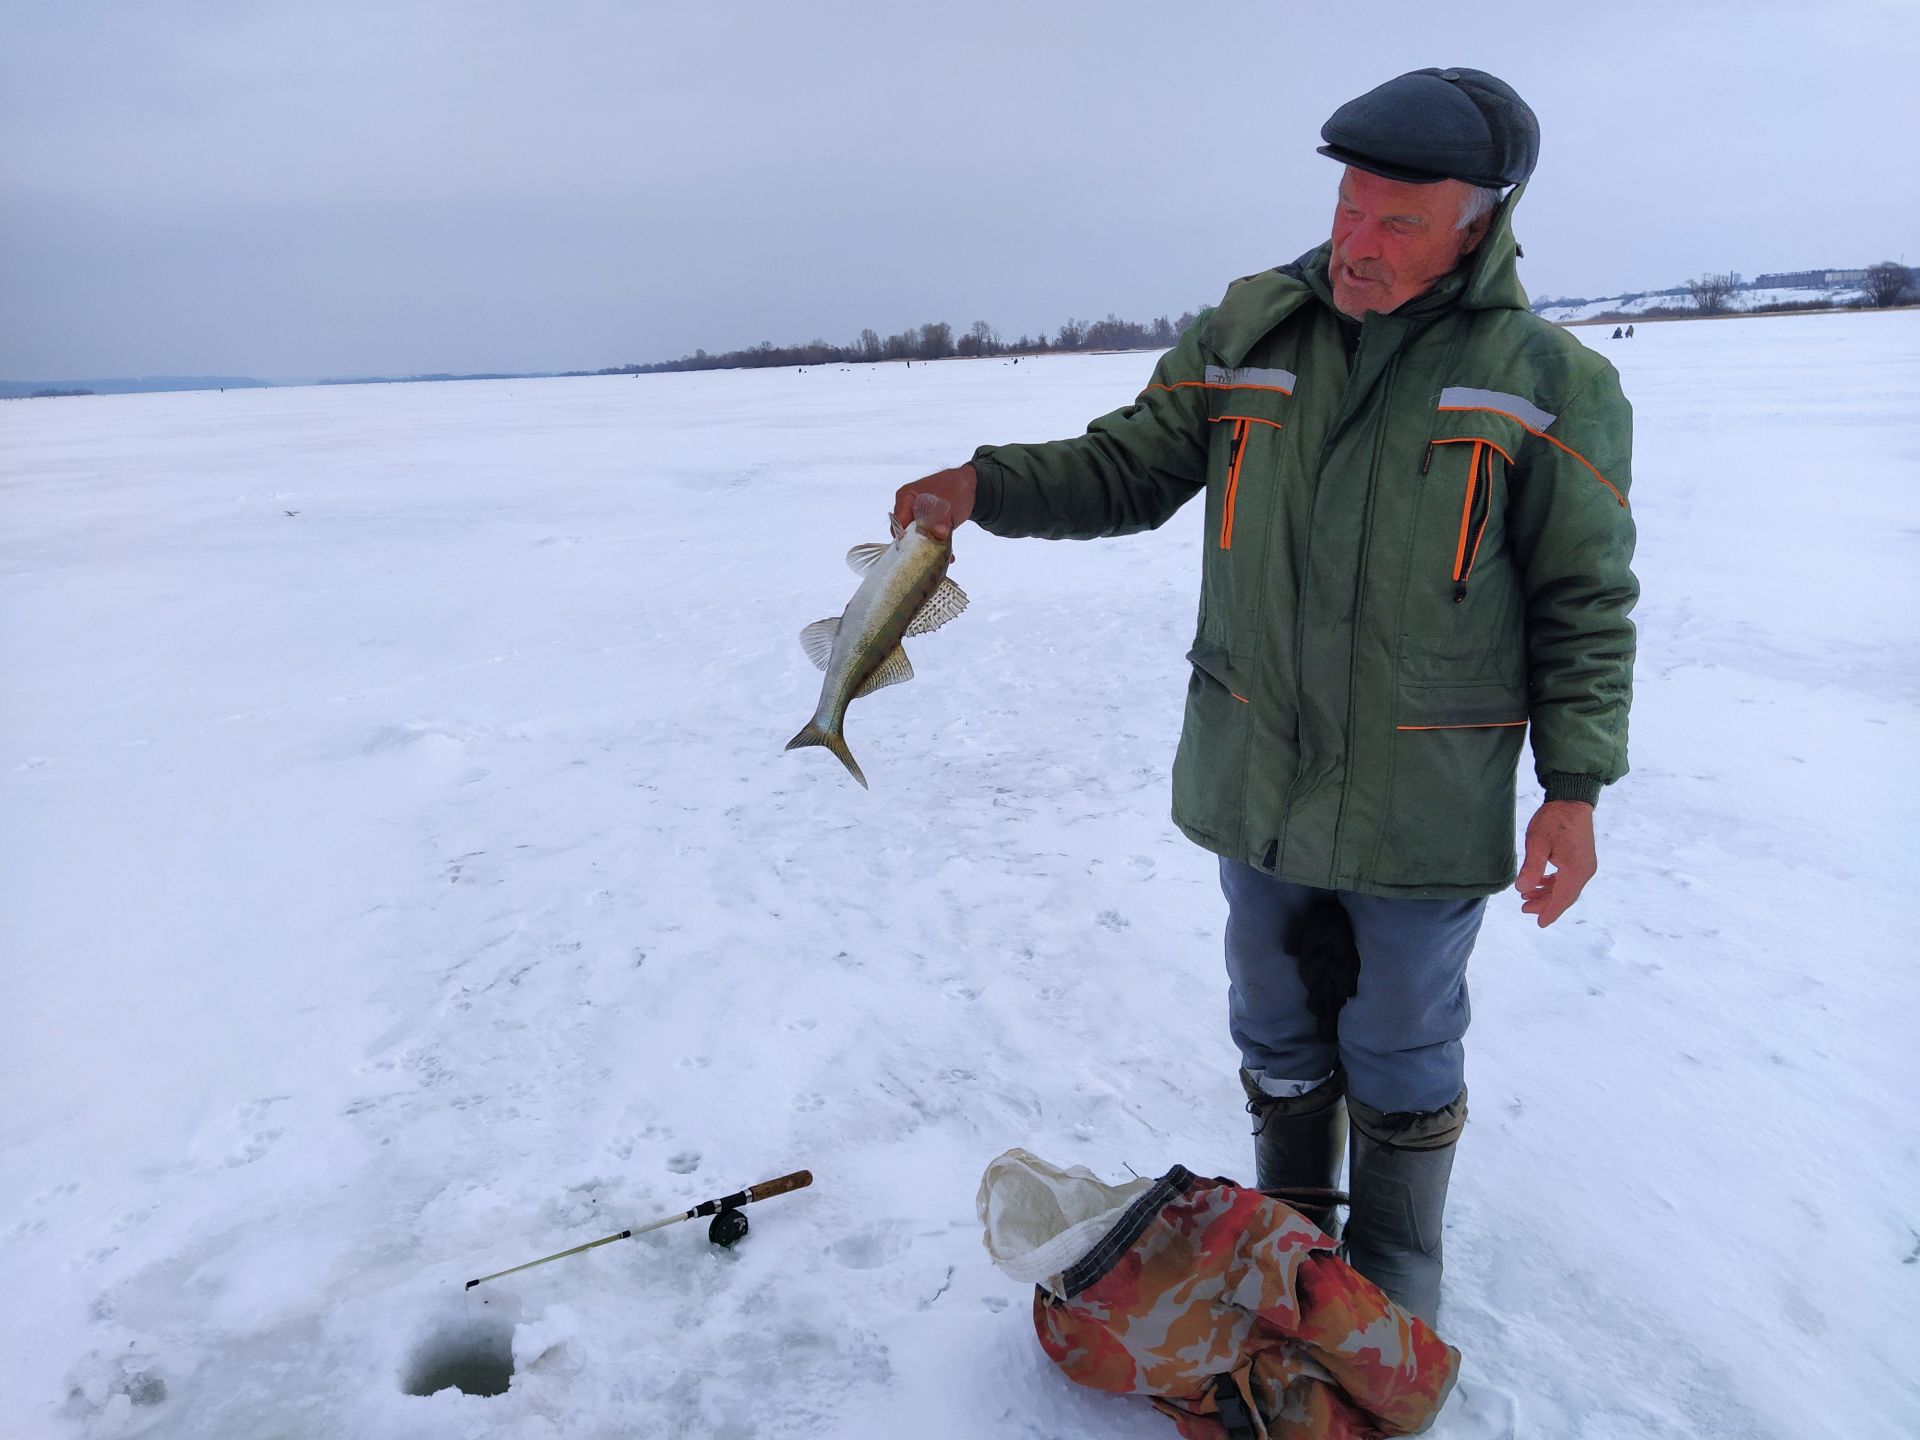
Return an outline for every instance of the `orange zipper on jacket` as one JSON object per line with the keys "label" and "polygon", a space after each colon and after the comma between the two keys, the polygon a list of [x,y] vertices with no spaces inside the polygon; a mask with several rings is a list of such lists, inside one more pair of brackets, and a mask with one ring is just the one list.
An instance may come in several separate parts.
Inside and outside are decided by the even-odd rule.
{"label": "orange zipper on jacket", "polygon": [[1465,600],[1468,585],[1491,514],[1492,470],[1493,445],[1476,440],[1473,448],[1460,543],[1461,554],[1456,556],[1456,567],[1454,601],[1459,604]]}
{"label": "orange zipper on jacket", "polygon": [[1429,471],[1436,446],[1443,444],[1471,444],[1467,480],[1463,496],[1459,528],[1450,576],[1455,585],[1453,597],[1456,604],[1463,601],[1491,513],[1492,453],[1505,453],[1494,442],[1463,437],[1457,440],[1436,440],[1429,443],[1421,468],[1423,476]]}
{"label": "orange zipper on jacket", "polygon": [[1250,423],[1244,419],[1235,419],[1223,508],[1219,545],[1222,550],[1231,550],[1236,499],[1242,461]]}
{"label": "orange zipper on jacket", "polygon": [[1464,493],[1458,538],[1451,576],[1455,582],[1463,581],[1462,567],[1466,559],[1467,542],[1479,474],[1480,461],[1484,446],[1482,442],[1477,440],[1472,442],[1468,477]]}

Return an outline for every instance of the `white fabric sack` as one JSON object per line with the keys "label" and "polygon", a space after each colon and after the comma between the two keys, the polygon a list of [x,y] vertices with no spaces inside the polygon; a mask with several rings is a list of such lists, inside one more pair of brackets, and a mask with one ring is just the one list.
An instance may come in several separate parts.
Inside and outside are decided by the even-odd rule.
{"label": "white fabric sack", "polygon": [[1155,1182],[1142,1177],[1115,1186],[1103,1181],[1083,1166],[1060,1169],[1017,1147],[997,1157],[987,1167],[977,1196],[977,1213],[985,1229],[984,1242],[999,1270],[1018,1282],[1041,1285],[1064,1300],[1060,1276],[1093,1248],[1120,1219],[1128,1204]]}

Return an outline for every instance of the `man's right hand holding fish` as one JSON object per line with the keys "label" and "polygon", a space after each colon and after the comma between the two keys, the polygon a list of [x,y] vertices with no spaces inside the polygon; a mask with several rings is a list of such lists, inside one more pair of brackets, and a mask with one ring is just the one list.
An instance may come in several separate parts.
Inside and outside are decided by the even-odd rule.
{"label": "man's right hand holding fish", "polygon": [[922,523],[932,540],[950,542],[952,531],[972,515],[976,494],[976,474],[971,463],[957,467],[938,471],[900,487],[897,492],[892,514],[894,523],[902,529],[914,523],[916,498],[922,495],[937,497],[946,503],[948,514],[943,518],[935,508]]}

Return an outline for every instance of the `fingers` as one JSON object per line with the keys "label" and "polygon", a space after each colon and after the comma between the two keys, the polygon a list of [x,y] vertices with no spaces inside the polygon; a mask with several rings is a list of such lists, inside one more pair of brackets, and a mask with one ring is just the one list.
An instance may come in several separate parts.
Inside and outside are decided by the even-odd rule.
{"label": "fingers", "polygon": [[915,522],[917,504],[923,498],[936,499],[947,508],[943,517],[926,521],[923,528],[936,539],[948,539],[953,529],[971,517],[977,493],[977,478],[972,464],[932,473],[899,488],[894,499],[893,518],[903,529]]}
{"label": "fingers", "polygon": [[920,491],[913,499],[913,520],[925,533],[938,542],[949,542],[953,529],[953,507],[948,499],[934,491]]}
{"label": "fingers", "polygon": [[1588,882],[1596,872],[1596,867],[1583,858],[1556,862],[1555,869],[1534,885],[1522,887],[1517,883],[1523,897],[1522,912],[1535,916],[1540,928],[1551,925],[1576,903]]}
{"label": "fingers", "polygon": [[951,507],[945,500],[932,492],[917,490],[912,486],[906,486],[897,493],[891,518],[899,531],[904,531],[916,524],[934,541],[950,544],[954,524]]}
{"label": "fingers", "polygon": [[1548,911],[1543,911],[1540,923],[1544,926],[1556,920],[1576,903],[1594,873],[1593,866],[1564,865],[1556,872],[1553,898]]}
{"label": "fingers", "polygon": [[1558,883],[1562,877],[1557,872],[1524,900],[1521,908],[1524,913],[1534,916],[1540,929],[1553,923],[1570,907],[1578,892],[1569,892]]}
{"label": "fingers", "polygon": [[1522,890],[1523,902],[1521,908],[1524,913],[1535,917],[1538,925],[1543,928],[1553,923],[1571,904],[1578,890],[1569,886],[1569,877],[1564,869],[1556,868],[1551,874],[1547,874],[1535,884]]}
{"label": "fingers", "polygon": [[1524,857],[1514,883],[1514,888],[1524,896],[1540,891],[1544,882],[1549,851],[1549,846],[1538,834],[1535,826],[1530,825],[1526,834]]}
{"label": "fingers", "polygon": [[903,530],[912,523],[914,518],[914,498],[917,493],[917,483],[911,483],[900,487],[896,494],[892,512],[892,519]]}

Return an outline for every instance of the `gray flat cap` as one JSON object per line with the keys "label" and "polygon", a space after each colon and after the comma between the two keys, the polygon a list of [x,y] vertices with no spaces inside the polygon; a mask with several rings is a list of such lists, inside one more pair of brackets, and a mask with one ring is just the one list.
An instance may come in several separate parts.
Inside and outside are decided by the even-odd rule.
{"label": "gray flat cap", "polygon": [[1342,105],[1322,127],[1319,153],[1386,178],[1423,184],[1453,179],[1480,186],[1496,187],[1522,183],[1532,171],[1539,155],[1539,129],[1535,114],[1509,85],[1484,71],[1452,67],[1423,69],[1403,74]]}

